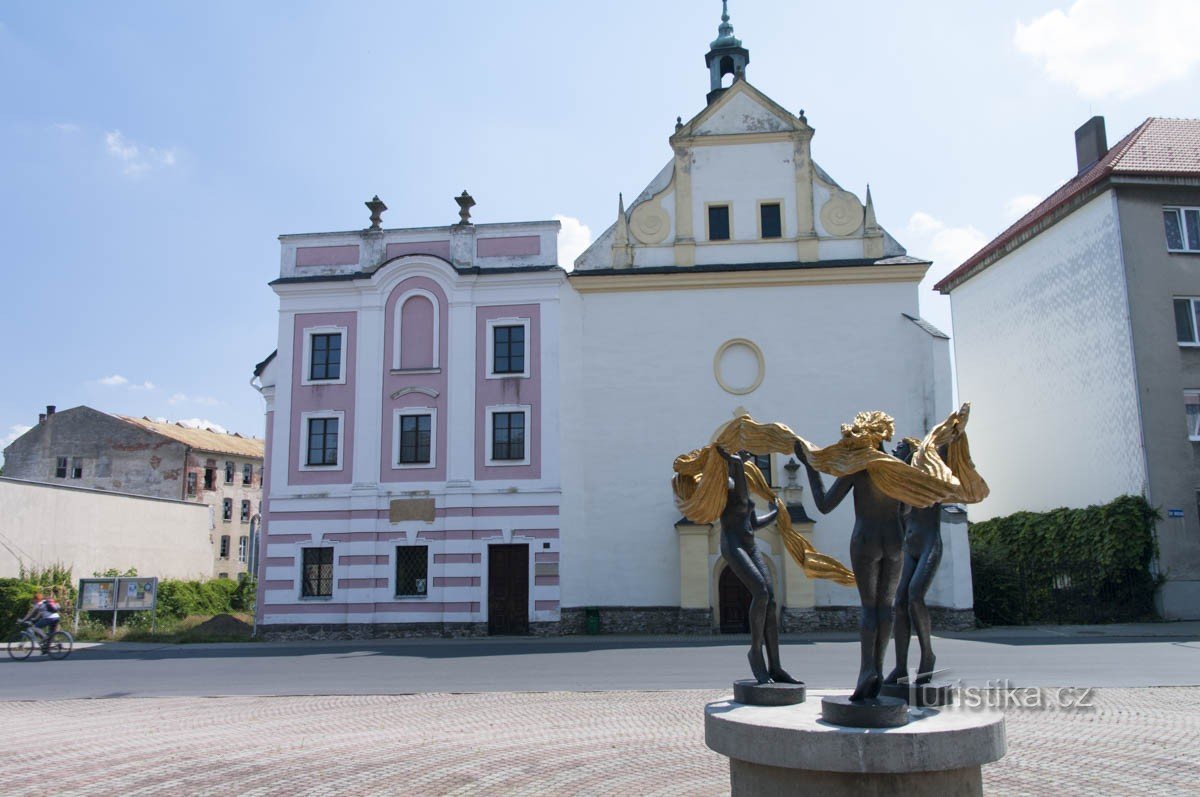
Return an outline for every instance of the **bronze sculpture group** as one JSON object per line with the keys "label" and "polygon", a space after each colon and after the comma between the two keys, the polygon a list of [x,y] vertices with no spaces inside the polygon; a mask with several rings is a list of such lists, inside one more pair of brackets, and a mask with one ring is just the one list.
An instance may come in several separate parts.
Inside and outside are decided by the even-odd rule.
{"label": "bronze sculpture group", "polygon": [[[965,431],[970,406],[965,404],[920,440],[905,437],[890,455],[882,445],[894,436],[893,418],[881,412],[859,413],[852,424],[843,425],[839,442],[820,449],[780,424],[761,424],[744,414],[719,429],[710,445],[676,458],[673,486],[679,507],[688,519],[699,524],[720,521],[722,557],[751,593],[749,662],[757,683],[798,683],[780,666],[775,602],[771,579],[754,538],[754,530],[776,521],[785,547],[809,576],[857,585],[861,601],[859,675],[850,701],[870,701],[878,696],[884,683],[908,683],[907,656],[912,632],[917,634],[921,657],[913,683],[928,683],[936,661],[930,643],[930,617],[924,599],[941,558],[940,514],[942,502],[974,503],[987,496],[988,487],[971,462]],[[789,516],[753,462],[752,454],[793,453],[804,464],[817,510],[830,513],[850,492],[854,494],[855,523],[850,542],[852,572],[835,559],[819,553],[790,524]],[[894,626],[897,666],[885,679],[881,673],[887,643]],[[751,491],[773,504],[765,515],[756,514]],[[821,478],[822,471],[836,478],[827,490]]]}

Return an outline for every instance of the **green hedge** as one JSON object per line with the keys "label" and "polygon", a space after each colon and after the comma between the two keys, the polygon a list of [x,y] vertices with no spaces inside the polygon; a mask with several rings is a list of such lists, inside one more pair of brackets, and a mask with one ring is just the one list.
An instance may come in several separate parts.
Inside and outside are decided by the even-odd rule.
{"label": "green hedge", "polygon": [[1122,496],[1107,504],[1079,509],[1062,508],[1043,513],[1022,512],[969,525],[976,617],[987,624],[1081,623],[1130,621],[1154,619],[1153,596],[1159,581],[1151,574],[1151,563],[1155,557],[1154,526],[1160,515],[1140,496]]}
{"label": "green hedge", "polygon": [[191,615],[203,615],[207,616],[225,613],[252,612],[254,607],[255,582],[249,579],[238,581],[226,579],[216,579],[207,581],[191,581],[165,580],[159,583],[158,610],[159,616],[179,619]]}

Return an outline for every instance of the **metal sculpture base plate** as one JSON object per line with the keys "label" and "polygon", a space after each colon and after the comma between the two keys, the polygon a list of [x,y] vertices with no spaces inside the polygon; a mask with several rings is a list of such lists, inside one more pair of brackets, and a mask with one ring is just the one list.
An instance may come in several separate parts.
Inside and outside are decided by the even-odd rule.
{"label": "metal sculpture base plate", "polygon": [[859,701],[851,701],[850,697],[845,695],[822,697],[821,714],[823,720],[836,725],[859,728],[892,728],[904,726],[908,723],[908,705],[903,699],[882,696],[877,698]]}
{"label": "metal sculpture base plate", "polygon": [[912,707],[926,707],[950,705],[954,702],[955,692],[955,684],[947,681],[934,681],[929,683],[914,686],[907,684],[884,684],[881,689],[881,696],[894,697],[904,700]]}
{"label": "metal sculpture base plate", "polygon": [[784,706],[800,704],[806,702],[806,688],[804,684],[778,683],[759,684],[756,680],[749,679],[735,681],[733,685],[735,701],[746,705],[767,706]]}

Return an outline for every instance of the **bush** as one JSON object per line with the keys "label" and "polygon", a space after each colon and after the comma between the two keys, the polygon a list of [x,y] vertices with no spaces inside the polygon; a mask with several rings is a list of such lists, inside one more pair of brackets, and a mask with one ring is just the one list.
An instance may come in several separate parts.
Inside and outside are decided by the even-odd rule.
{"label": "bush", "polygon": [[211,616],[241,610],[235,605],[241,584],[225,578],[206,581],[190,581],[168,580],[161,581],[158,586],[158,613],[160,617],[179,619],[192,615]]}
{"label": "bush", "polygon": [[1052,622],[1089,623],[1154,619],[1153,596],[1159,582],[1149,569],[1155,556],[1154,525],[1159,515],[1141,496],[1122,496],[1105,505],[1074,509],[1062,508],[1043,513],[1022,512],[969,525],[976,616],[986,624],[1028,624]]}
{"label": "bush", "polygon": [[33,568],[26,570],[22,567],[19,578],[0,579],[0,636],[7,636],[18,620],[28,612],[32,605],[36,593],[40,592],[57,600],[62,608],[62,615],[66,618],[74,609],[75,589],[72,583],[71,569],[57,564],[43,569]]}

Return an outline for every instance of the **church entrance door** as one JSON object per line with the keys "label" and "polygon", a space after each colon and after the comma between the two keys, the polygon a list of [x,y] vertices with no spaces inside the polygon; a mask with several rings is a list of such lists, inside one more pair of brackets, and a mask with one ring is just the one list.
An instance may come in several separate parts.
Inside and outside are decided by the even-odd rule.
{"label": "church entrance door", "polygon": [[752,599],[750,592],[742,583],[735,573],[729,567],[725,567],[720,575],[718,589],[719,595],[720,633],[749,633],[749,609]]}
{"label": "church entrance door", "polygon": [[528,608],[529,592],[529,546],[525,544],[491,545],[488,549],[488,633],[494,635],[526,634],[529,630]]}

